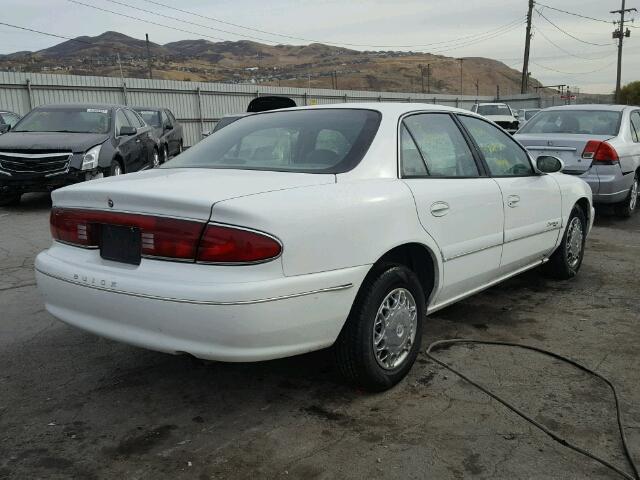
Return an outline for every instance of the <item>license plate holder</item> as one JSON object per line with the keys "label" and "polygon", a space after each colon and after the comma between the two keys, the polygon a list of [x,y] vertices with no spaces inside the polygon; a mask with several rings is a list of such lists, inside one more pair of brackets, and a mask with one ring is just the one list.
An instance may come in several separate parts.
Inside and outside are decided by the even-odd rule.
{"label": "license plate holder", "polygon": [[140,265],[141,261],[141,236],[139,228],[130,226],[106,225],[102,225],[100,239],[100,254],[103,259],[134,265]]}

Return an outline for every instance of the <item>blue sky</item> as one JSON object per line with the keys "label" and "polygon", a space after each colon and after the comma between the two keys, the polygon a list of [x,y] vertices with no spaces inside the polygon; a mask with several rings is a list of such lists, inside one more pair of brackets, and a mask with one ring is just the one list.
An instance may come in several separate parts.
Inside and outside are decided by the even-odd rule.
{"label": "blue sky", "polygon": [[[275,43],[306,43],[299,40],[246,30],[212,21],[203,17],[212,17],[241,25],[302,38],[343,44],[390,45],[430,45],[399,48],[352,47],[360,49],[385,49],[427,51],[456,57],[483,56],[501,60],[517,69],[521,69],[525,33],[524,26],[527,0],[469,0],[464,2],[448,0],[297,0],[180,0],[156,0],[198,14],[200,18],[155,5],[146,0],[117,0],[128,5],[208,26],[204,28],[165,19],[104,0],[80,0],[88,4],[193,31],[198,34],[184,33],[95,10],[63,0],[2,0],[2,21],[67,36],[96,35],[108,30],[115,30],[141,39],[147,32],[155,43],[165,43],[182,39],[210,36],[233,40],[256,36]],[[584,92],[605,93],[614,89],[616,50],[612,36],[613,24],[583,19],[537,5],[545,17],[583,42],[565,35],[534,12],[534,34],[530,72],[545,84],[561,83],[579,86]],[[539,0],[543,4],[604,20],[615,19],[609,12],[620,8],[621,0]],[[59,43],[56,39],[0,26],[0,54],[21,50],[37,50]],[[631,28],[633,34],[625,43],[623,82],[640,79],[640,28]],[[640,0],[627,0],[627,7],[640,8]],[[485,36],[456,40],[487,32]],[[634,25],[640,27],[640,15],[635,15],[638,20]],[[232,33],[211,30],[222,29]]]}

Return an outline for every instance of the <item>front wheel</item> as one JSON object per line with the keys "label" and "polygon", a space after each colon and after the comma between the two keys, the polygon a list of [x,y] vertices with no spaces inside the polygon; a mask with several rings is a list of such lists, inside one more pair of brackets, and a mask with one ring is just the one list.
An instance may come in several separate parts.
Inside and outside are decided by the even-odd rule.
{"label": "front wheel", "polygon": [[620,216],[626,218],[631,217],[636,210],[639,192],[639,184],[640,180],[638,174],[636,174],[631,187],[627,198],[622,202],[616,205],[616,213]]}
{"label": "front wheel", "polygon": [[113,160],[111,164],[110,169],[109,176],[116,176],[120,175],[124,173],[122,167],[121,163],[117,160]]}
{"label": "front wheel", "polygon": [[574,206],[560,245],[543,267],[545,273],[554,278],[559,279],[569,279],[576,276],[582,264],[584,253],[584,247],[586,239],[587,223],[586,217],[582,209],[578,206]]}
{"label": "front wheel", "polygon": [[389,264],[382,267],[373,275],[369,275],[359,291],[349,316],[334,346],[334,350],[338,368],[348,381],[369,391],[380,391],[387,390],[404,378],[414,363],[420,348],[423,325],[423,319],[426,314],[425,296],[421,285],[415,273],[403,265]]}
{"label": "front wheel", "polygon": [[160,166],[160,157],[157,149],[154,148],[153,152],[152,153],[152,163],[151,168],[156,168]]}

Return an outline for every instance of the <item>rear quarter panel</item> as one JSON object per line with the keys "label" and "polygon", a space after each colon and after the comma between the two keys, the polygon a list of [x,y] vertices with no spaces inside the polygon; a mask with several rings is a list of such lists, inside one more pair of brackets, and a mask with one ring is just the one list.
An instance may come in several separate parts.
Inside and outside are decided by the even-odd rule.
{"label": "rear quarter panel", "polygon": [[438,271],[435,277],[436,285],[440,284],[440,255],[436,244],[422,228],[418,220],[414,202],[408,187],[396,179],[377,179],[346,182],[276,191],[222,201],[214,205],[212,212],[212,221],[249,227],[269,233],[280,239],[283,245],[282,263],[285,275],[292,276],[373,264],[385,253],[399,245],[412,242],[423,244],[432,251]]}

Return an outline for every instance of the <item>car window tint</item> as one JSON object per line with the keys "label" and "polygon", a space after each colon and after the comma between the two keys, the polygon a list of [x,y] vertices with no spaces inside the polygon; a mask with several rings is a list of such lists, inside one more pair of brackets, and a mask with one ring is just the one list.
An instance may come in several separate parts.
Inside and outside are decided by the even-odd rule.
{"label": "car window tint", "polygon": [[131,126],[129,121],[122,110],[118,110],[116,113],[115,128],[116,126],[116,134],[119,135],[121,127],[126,126]]}
{"label": "car window tint", "polygon": [[131,125],[137,128],[142,127],[144,124],[133,111],[126,109],[125,108],[124,112]]}
{"label": "car window tint", "polygon": [[527,154],[510,136],[492,124],[481,119],[462,115],[459,117],[475,141],[483,155],[488,166],[491,174],[495,176],[520,176],[533,175],[534,173],[531,163]]}
{"label": "car window tint", "polygon": [[470,149],[459,128],[449,114],[420,114],[407,117],[403,122],[415,141],[425,162],[430,176],[449,177],[461,176],[466,177],[479,175],[478,169]]}
{"label": "car window tint", "polygon": [[599,135],[607,135],[614,136],[618,134],[620,122],[620,112],[613,111],[595,110],[591,111],[583,110],[552,110],[540,112],[536,115],[521,129],[519,133],[543,134],[552,133],[580,134]]}
{"label": "car window tint", "polygon": [[428,175],[427,169],[417,146],[411,136],[404,123],[401,128],[401,169],[403,177],[422,176]]}
{"label": "car window tint", "polygon": [[328,129],[321,129],[316,137],[315,150],[328,150],[340,156],[346,155],[352,146],[348,139],[339,131]]}
{"label": "car window tint", "polygon": [[631,113],[631,128],[633,140],[635,142],[640,142],[640,111],[636,111]]}

